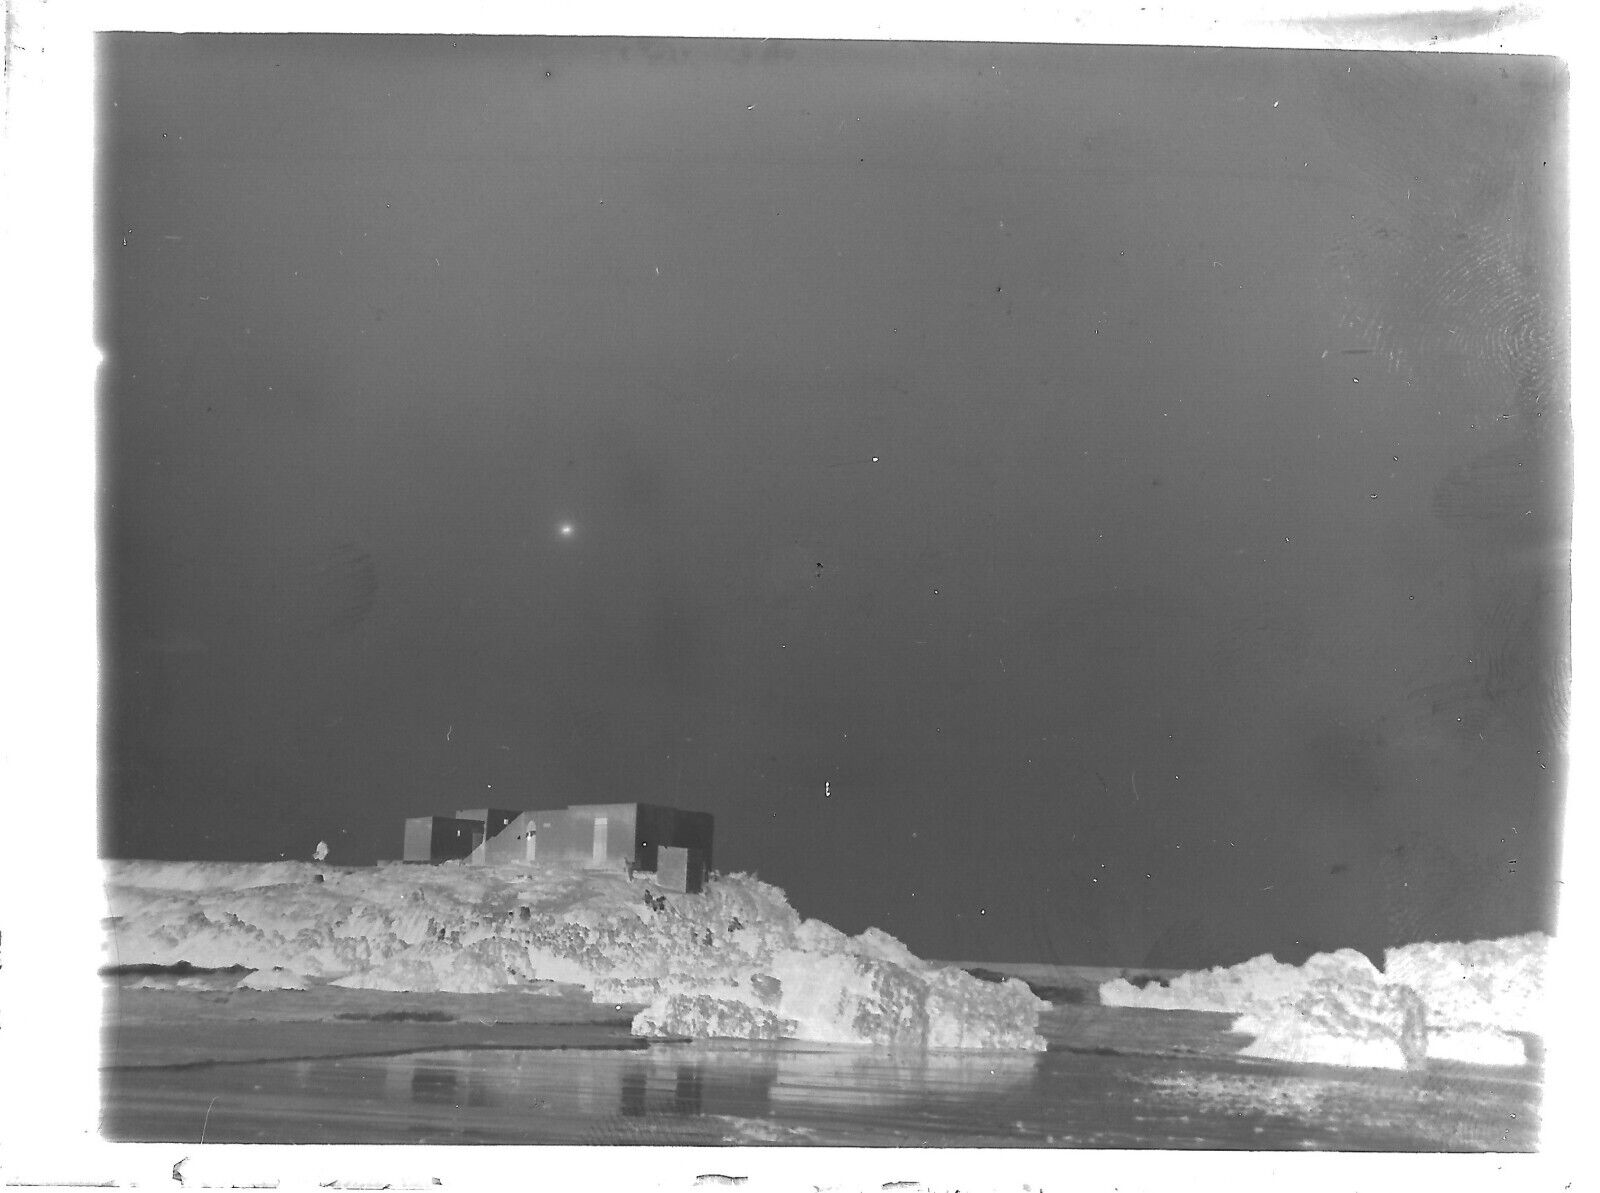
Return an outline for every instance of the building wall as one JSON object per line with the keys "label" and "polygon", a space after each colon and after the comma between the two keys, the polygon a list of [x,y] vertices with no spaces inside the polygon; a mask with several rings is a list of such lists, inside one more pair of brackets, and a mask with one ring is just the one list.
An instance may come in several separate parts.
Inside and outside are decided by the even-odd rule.
{"label": "building wall", "polygon": [[421,817],[407,818],[404,823],[404,835],[402,859],[409,862],[423,862],[432,860],[432,828],[435,817]]}
{"label": "building wall", "polygon": [[697,848],[680,847],[661,845],[658,851],[655,884],[664,890],[686,893],[701,893],[708,870],[703,851]]}
{"label": "building wall", "polygon": [[418,817],[406,819],[403,861],[437,861],[467,858],[483,839],[484,827],[481,822],[450,817]]}
{"label": "building wall", "polygon": [[491,808],[482,808],[456,811],[455,818],[460,819],[477,821],[484,824],[486,840],[501,832],[506,826],[520,814],[520,810],[514,810]]}
{"label": "building wall", "polygon": [[690,848],[700,851],[708,870],[711,865],[714,818],[710,814],[690,812],[655,804],[639,804],[637,818],[636,863],[640,870],[656,872],[658,865],[658,849],[662,846]]}
{"label": "building wall", "polygon": [[548,813],[523,812],[508,822],[499,833],[488,839],[480,849],[474,852],[473,861],[491,865],[531,863],[535,861],[538,846],[537,837],[537,818]]}
{"label": "building wall", "polygon": [[636,826],[635,859],[638,870],[655,873],[659,864],[658,852],[661,847],[672,845],[674,838],[674,815],[672,809],[650,804],[640,804],[638,808]]}
{"label": "building wall", "polygon": [[672,845],[689,849],[698,853],[704,869],[708,874],[713,867],[713,843],[714,817],[708,813],[674,810],[675,818]]}
{"label": "building wall", "polygon": [[[566,809],[533,812],[537,835],[537,857],[538,861],[557,860],[598,868],[621,867],[633,856],[637,804],[616,804],[577,805]],[[605,821],[603,832],[597,830],[597,821]]]}

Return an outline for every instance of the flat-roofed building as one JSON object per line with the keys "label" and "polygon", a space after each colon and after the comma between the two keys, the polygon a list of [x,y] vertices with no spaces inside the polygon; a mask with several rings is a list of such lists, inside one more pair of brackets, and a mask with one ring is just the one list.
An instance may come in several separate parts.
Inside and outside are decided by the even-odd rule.
{"label": "flat-roofed building", "polygon": [[541,860],[558,860],[594,868],[633,866],[638,871],[655,872],[661,845],[699,849],[708,871],[711,865],[714,819],[709,813],[696,813],[654,804],[633,802],[629,803],[584,804],[532,813],[534,830],[537,834],[537,857]]}
{"label": "flat-roofed building", "polygon": [[535,864],[545,861],[579,865],[588,868],[630,868],[642,872],[657,872],[662,847],[691,851],[693,868],[703,876],[712,867],[713,816],[651,803],[621,802],[524,811],[504,809],[471,809],[458,812],[455,817],[419,817],[406,821],[406,861],[437,861],[463,858],[477,864]]}

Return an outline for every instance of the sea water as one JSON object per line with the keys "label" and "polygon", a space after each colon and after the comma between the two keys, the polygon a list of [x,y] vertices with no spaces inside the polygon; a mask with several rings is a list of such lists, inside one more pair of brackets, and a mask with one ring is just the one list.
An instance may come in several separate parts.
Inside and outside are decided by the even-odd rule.
{"label": "sea water", "polygon": [[183,1142],[674,1145],[795,1143],[837,1146],[905,1146],[1522,1151],[1537,1147],[1537,1072],[1440,1065],[1405,1073],[1290,1065],[1229,1056],[1142,1055],[1054,1046],[1046,1053],[895,1053],[788,1043],[747,1044],[657,1044],[635,1051],[484,1049],[110,1070],[104,1074],[104,1133],[112,1139]]}

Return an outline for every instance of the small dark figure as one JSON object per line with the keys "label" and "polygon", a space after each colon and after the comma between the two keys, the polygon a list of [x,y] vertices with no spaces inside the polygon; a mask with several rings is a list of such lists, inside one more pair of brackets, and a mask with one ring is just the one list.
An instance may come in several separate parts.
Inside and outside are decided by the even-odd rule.
{"label": "small dark figure", "polygon": [[732,933],[742,929],[744,925],[735,915],[729,922],[728,931]]}
{"label": "small dark figure", "polygon": [[627,878],[630,882],[633,880],[635,871],[635,864],[632,859],[628,859],[625,863],[625,869]]}
{"label": "small dark figure", "polygon": [[647,889],[643,894],[643,900],[646,906],[651,908],[653,910],[657,910],[654,899]]}
{"label": "small dark figure", "polygon": [[666,910],[667,904],[664,894],[656,897],[653,903],[654,910],[659,912]]}
{"label": "small dark figure", "polygon": [[704,933],[702,942],[704,946],[709,947],[713,946],[713,936],[711,931],[708,927]]}

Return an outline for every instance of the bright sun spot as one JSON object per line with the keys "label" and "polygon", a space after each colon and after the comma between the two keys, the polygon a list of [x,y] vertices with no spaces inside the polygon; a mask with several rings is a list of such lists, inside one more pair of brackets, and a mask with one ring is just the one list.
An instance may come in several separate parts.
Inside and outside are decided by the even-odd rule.
{"label": "bright sun spot", "polygon": [[572,538],[575,532],[575,527],[570,523],[561,523],[558,529],[559,535],[564,538]]}

